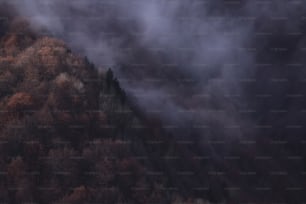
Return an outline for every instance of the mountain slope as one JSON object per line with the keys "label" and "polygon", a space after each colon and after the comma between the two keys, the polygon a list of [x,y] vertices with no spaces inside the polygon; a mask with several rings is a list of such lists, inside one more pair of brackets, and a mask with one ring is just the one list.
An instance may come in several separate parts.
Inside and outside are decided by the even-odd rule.
{"label": "mountain slope", "polygon": [[[9,203],[178,203],[213,203],[300,203],[305,200],[303,189],[305,179],[304,146],[304,126],[298,124],[305,119],[304,102],[293,87],[291,91],[292,95],[286,95],[287,84],[276,88],[278,96],[268,97],[255,94],[269,87],[269,78],[275,73],[280,73],[278,69],[257,73],[266,75],[266,81],[261,78],[248,87],[251,104],[250,109],[234,109],[228,114],[223,114],[223,105],[227,105],[227,97],[207,99],[206,97],[190,98],[191,102],[185,104],[188,111],[195,106],[204,107],[203,116],[176,126],[163,124],[158,118],[153,118],[138,106],[130,96],[125,94],[111,70],[100,72],[84,57],[72,52],[63,41],[33,30],[25,19],[19,17],[6,6],[0,7],[0,14],[5,17],[0,18],[0,202]],[[225,115],[237,115],[254,114],[254,123],[245,126],[246,132],[241,131],[240,122],[235,123]],[[140,52],[139,58],[153,66],[149,69],[154,73],[155,60],[145,57],[145,53]],[[134,81],[142,79],[127,64],[123,66]],[[166,81],[179,74],[167,68]],[[185,101],[189,94],[182,95],[176,99],[178,103]],[[294,104],[298,105],[297,111],[283,111],[290,107],[295,110]],[[167,109],[166,114],[172,111]]]}
{"label": "mountain slope", "polygon": [[[46,203],[123,203],[173,203],[187,201],[193,203],[197,199],[207,197],[206,188],[192,188],[206,183],[194,169],[200,169],[198,162],[191,159],[193,155],[186,148],[182,148],[162,130],[158,122],[146,119],[126,96],[110,70],[105,73],[99,73],[87,59],[73,54],[62,41],[56,39],[35,34],[25,20],[13,17],[2,23],[3,30],[0,43],[1,48],[0,61],[0,201],[10,203],[23,203],[27,202]],[[224,195],[211,193],[213,199],[222,200]]]}

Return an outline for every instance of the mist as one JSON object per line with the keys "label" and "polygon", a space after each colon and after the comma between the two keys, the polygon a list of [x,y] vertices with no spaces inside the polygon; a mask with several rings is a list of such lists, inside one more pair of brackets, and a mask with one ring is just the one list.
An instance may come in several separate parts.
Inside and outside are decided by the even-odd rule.
{"label": "mist", "polygon": [[236,120],[233,108],[243,103],[243,91],[238,81],[248,78],[251,71],[254,56],[246,51],[250,39],[252,28],[248,20],[235,17],[222,1],[171,1],[155,0],[126,2],[121,0],[109,1],[100,1],[94,0],[65,2],[56,0],[45,1],[31,0],[29,1],[16,1],[17,8],[23,15],[28,17],[35,28],[48,30],[51,34],[64,40],[75,50],[84,54],[102,71],[110,67],[113,69],[124,89],[136,98],[138,103],[143,107],[146,112],[157,114],[166,123],[183,125],[188,121],[209,117],[203,112],[222,108],[224,116],[220,117],[220,120]]}
{"label": "mist", "polygon": [[114,71],[120,83],[129,95],[135,98],[138,105],[148,114],[160,118],[165,127],[185,129],[180,133],[186,137],[197,135],[205,135],[215,139],[220,138],[249,139],[258,134],[274,134],[274,129],[260,129],[273,124],[285,127],[291,118],[303,117],[290,114],[279,114],[285,107],[286,111],[299,108],[303,110],[305,103],[293,96],[301,95],[303,91],[298,91],[299,84],[305,74],[303,70],[298,68],[291,72],[293,66],[304,60],[300,51],[305,43],[303,32],[303,16],[305,9],[302,2],[276,1],[255,2],[251,1],[205,1],[193,0],[188,2],[181,0],[166,1],[162,0],[136,0],[128,2],[121,0],[110,1],[80,0],[65,2],[58,0],[35,0],[21,1],[17,0],[14,4],[18,11],[29,19],[34,28],[64,40],[74,50],[87,56],[97,67],[102,72],[111,67]]}
{"label": "mist", "polygon": [[[304,1],[263,1],[193,0],[189,1],[177,0],[166,1],[162,0],[136,0],[127,2],[123,0],[104,1],[92,0],[76,0],[68,2],[57,0],[30,0],[26,1],[16,0],[14,4],[18,11],[29,19],[33,27],[37,30],[62,39],[75,51],[87,56],[102,73],[111,67],[121,85],[145,112],[161,120],[165,129],[182,139],[194,140],[199,152],[203,155],[212,156],[214,165],[218,167],[243,170],[252,167],[250,171],[266,172],[268,167],[287,170],[293,174],[281,184],[286,185],[288,181],[298,185],[303,165],[296,163],[288,165],[287,157],[305,155],[304,141],[306,116],[305,85],[306,73],[304,68],[305,60],[305,16],[306,10]],[[249,161],[255,155],[278,156],[275,160],[263,164],[261,160]],[[260,178],[269,184],[275,184],[274,178],[264,174]],[[224,161],[224,156],[239,155],[240,160]],[[260,179],[255,179],[252,185],[262,184]],[[286,144],[281,147],[274,144]],[[270,197],[275,197],[272,190]]]}

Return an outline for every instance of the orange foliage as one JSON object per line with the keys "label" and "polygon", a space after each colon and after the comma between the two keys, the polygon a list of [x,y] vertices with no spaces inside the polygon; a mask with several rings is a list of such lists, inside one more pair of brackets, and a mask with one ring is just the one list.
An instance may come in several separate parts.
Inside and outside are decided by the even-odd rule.
{"label": "orange foliage", "polygon": [[28,110],[32,108],[33,108],[34,102],[33,97],[29,94],[23,92],[19,92],[10,97],[7,103],[7,109],[10,111],[19,111]]}
{"label": "orange foliage", "polygon": [[78,187],[74,188],[72,193],[69,195],[64,197],[62,200],[63,203],[69,203],[74,204],[83,203],[88,197],[89,195],[89,191],[83,186]]}

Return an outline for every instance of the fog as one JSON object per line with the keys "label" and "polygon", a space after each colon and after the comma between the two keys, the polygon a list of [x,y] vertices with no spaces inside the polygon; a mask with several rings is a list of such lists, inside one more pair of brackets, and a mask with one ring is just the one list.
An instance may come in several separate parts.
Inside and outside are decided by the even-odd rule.
{"label": "fog", "polygon": [[[251,182],[242,179],[240,187],[256,186],[264,184],[279,186],[279,181],[284,186],[290,183],[299,186],[304,164],[285,160],[291,156],[305,155],[304,141],[306,114],[305,88],[306,76],[304,67],[305,61],[305,3],[301,1],[265,1],[193,0],[189,1],[179,0],[114,0],[110,1],[86,0],[63,1],[59,0],[15,0],[15,6],[21,14],[28,17],[34,28],[64,40],[74,51],[87,56],[102,73],[111,66],[119,80],[120,84],[144,111],[150,115],[160,118],[165,128],[175,136],[196,141],[194,148],[206,155],[212,156],[211,163],[217,168],[257,172],[255,180]],[[288,171],[291,175],[281,181],[270,176],[268,168]],[[274,160],[265,161],[259,160],[250,160],[257,155],[275,156]],[[287,191],[268,191],[271,198],[287,195]],[[239,160],[224,160],[225,156],[230,156],[239,154]]]}
{"label": "fog", "polygon": [[[262,121],[257,118],[268,118],[270,109],[277,108],[277,104],[283,104],[287,100],[284,94],[288,94],[288,88],[295,82],[283,84],[270,83],[271,79],[302,77],[301,72],[296,71],[290,72],[278,65],[292,64],[301,57],[299,51],[303,44],[303,21],[304,3],[299,1],[228,1],[224,0],[212,1],[193,0],[189,1],[177,0],[134,0],[128,2],[124,0],[103,1],[93,0],[78,0],[66,2],[58,0],[29,0],[25,1],[17,0],[15,4],[20,13],[28,17],[35,28],[39,30],[45,29],[54,36],[62,38],[76,51],[86,55],[102,71],[111,66],[124,89],[132,96],[136,98],[138,104],[147,112],[161,118],[165,125],[192,126],[206,126],[211,123],[216,123],[224,127],[237,127],[233,133],[237,138],[250,134],[249,125],[256,125]],[[267,101],[259,96],[266,95],[273,95],[272,100]]]}

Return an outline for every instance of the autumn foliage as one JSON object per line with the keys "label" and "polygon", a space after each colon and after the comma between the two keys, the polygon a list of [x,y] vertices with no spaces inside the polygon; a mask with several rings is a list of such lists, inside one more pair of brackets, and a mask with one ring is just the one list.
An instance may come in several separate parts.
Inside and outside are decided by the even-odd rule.
{"label": "autumn foliage", "polygon": [[[174,143],[169,142],[158,126],[149,124],[132,108],[118,82],[110,70],[106,73],[99,73],[87,59],[72,53],[62,41],[53,38],[36,35],[24,19],[12,19],[6,25],[0,25],[8,31],[2,34],[0,40],[1,51],[0,56],[0,202],[7,203],[108,203],[175,203],[178,199],[183,202],[200,196],[195,194],[185,181],[179,182],[171,175],[179,166],[183,166],[189,163],[183,160],[171,165],[166,163],[162,158],[168,154],[179,150]],[[152,140],[164,140],[164,144],[158,147],[150,142]],[[199,179],[191,177],[191,181]]]}

